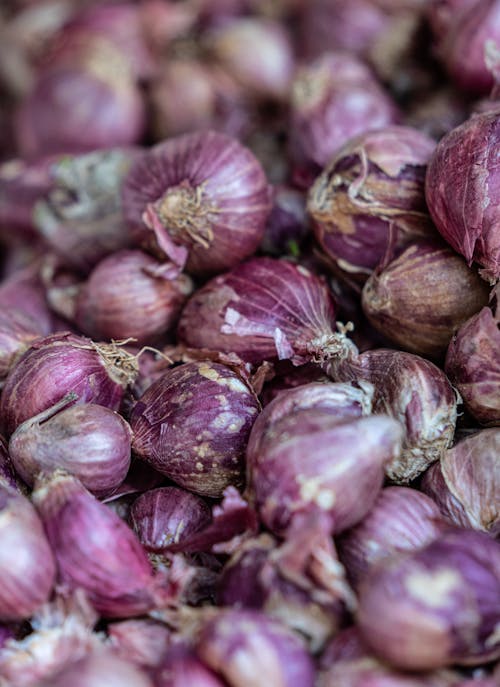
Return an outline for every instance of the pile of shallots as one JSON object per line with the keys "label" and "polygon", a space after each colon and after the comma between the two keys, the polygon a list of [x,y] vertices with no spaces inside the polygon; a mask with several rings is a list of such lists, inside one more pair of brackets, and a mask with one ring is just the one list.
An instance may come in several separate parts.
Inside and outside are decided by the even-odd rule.
{"label": "pile of shallots", "polygon": [[496,687],[500,679],[500,0],[4,0],[0,9],[0,687]]}

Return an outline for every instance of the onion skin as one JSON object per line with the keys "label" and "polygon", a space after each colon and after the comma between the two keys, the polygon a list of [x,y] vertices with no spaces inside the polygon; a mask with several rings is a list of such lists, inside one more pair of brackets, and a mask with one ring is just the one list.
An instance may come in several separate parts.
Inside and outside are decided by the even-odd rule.
{"label": "onion skin", "polygon": [[0,434],[0,486],[18,490],[18,486],[10,458],[8,453],[7,444]]}
{"label": "onion skin", "polygon": [[208,361],[190,363],[171,369],[149,387],[137,402],[132,412],[130,421],[134,436],[132,445],[134,453],[181,486],[196,493],[217,498],[221,496],[224,489],[231,484],[239,485],[243,482],[244,466],[244,452],[251,427],[259,411],[259,403],[254,394],[238,375],[226,366]]}
{"label": "onion skin", "polygon": [[0,621],[19,621],[30,618],[48,599],[54,586],[56,573],[54,557],[44,532],[42,524],[34,508],[26,497],[10,488],[0,484],[0,535],[1,541],[0,564],[2,583],[0,591]]}
{"label": "onion skin", "polygon": [[328,257],[335,261],[339,268],[346,271],[362,283],[387,254],[404,246],[413,240],[437,235],[426,209],[424,189],[425,170],[436,143],[423,133],[409,127],[393,126],[365,133],[351,139],[336,152],[333,158],[309,191],[307,209],[312,218],[316,237]]}
{"label": "onion skin", "polygon": [[63,333],[37,340],[21,357],[7,376],[0,401],[0,417],[5,434],[10,436],[21,423],[54,405],[69,393],[75,393],[80,403],[90,402],[99,404],[114,410],[119,408],[125,388],[135,377],[136,361],[132,356],[114,345],[96,344],[88,339],[71,334]]}
{"label": "onion skin", "polygon": [[202,629],[197,644],[197,653],[204,662],[216,672],[221,674],[231,687],[243,687],[247,685],[259,683],[254,671],[258,668],[260,675],[264,675],[268,684],[290,687],[298,685],[302,687],[312,687],[314,683],[314,670],[312,661],[300,639],[292,632],[276,621],[257,611],[220,610],[213,620],[208,621]]}
{"label": "onion skin", "polygon": [[70,589],[83,588],[92,606],[105,617],[130,617],[147,613],[161,599],[160,579],[155,579],[145,551],[132,531],[116,514],[90,494],[75,477],[61,473],[55,473],[51,478],[38,480],[33,495],[33,500],[43,521],[46,533],[57,561],[60,582]]}
{"label": "onion skin", "polygon": [[170,642],[170,630],[164,625],[149,619],[130,619],[111,623],[107,626],[107,632],[112,648],[124,659],[144,668],[155,668],[161,665],[167,653]]}
{"label": "onion skin", "polygon": [[160,551],[173,543],[180,543],[207,525],[211,520],[210,508],[203,499],[187,491],[174,487],[160,487],[141,494],[132,505],[130,513],[130,521],[141,543],[149,551]]}
{"label": "onion skin", "polygon": [[260,256],[238,266],[230,272],[212,279],[189,299],[181,315],[177,331],[179,341],[194,348],[205,348],[229,353],[233,352],[247,362],[258,364],[266,360],[289,359],[295,364],[324,359],[339,352],[339,337],[334,333],[335,307],[326,285],[317,277],[304,268],[286,261]]}
{"label": "onion skin", "polygon": [[264,171],[254,155],[234,138],[212,131],[205,131],[176,137],[156,145],[133,166],[124,184],[123,199],[126,216],[138,242],[170,258],[181,268],[185,265],[189,274],[206,276],[224,271],[251,255],[261,242],[270,208],[270,195]]}
{"label": "onion skin", "polygon": [[390,486],[381,490],[373,507],[359,524],[342,535],[338,542],[340,559],[346,568],[350,580],[357,588],[372,567],[387,557],[401,552],[417,550],[428,544],[440,535],[444,529],[444,525],[439,508],[434,501],[416,490],[405,487]]}
{"label": "onion skin", "polygon": [[365,284],[362,295],[363,311],[373,326],[401,348],[420,355],[437,358],[445,353],[453,333],[470,317],[488,302],[488,286],[466,264],[454,251],[439,244],[423,241],[411,245],[398,257],[390,263],[378,274],[374,273]]}
{"label": "onion skin", "polygon": [[438,505],[444,516],[457,526],[483,531],[494,537],[500,536],[500,472],[498,462],[500,451],[500,429],[491,429],[483,430],[458,442],[455,446],[444,453],[439,463],[434,465],[425,473],[421,487]]}
{"label": "onion skin", "polygon": [[168,273],[168,265],[163,265],[149,255],[137,250],[123,250],[115,252],[100,262],[92,271],[76,297],[75,312],[75,321],[82,332],[98,340],[122,339],[133,338],[139,344],[153,343],[165,337],[175,324],[184,303],[192,290],[192,281],[187,275],[181,274],[173,278]]}
{"label": "onion skin", "polygon": [[40,687],[82,687],[128,687],[153,687],[153,683],[147,675],[131,663],[116,655],[112,652],[101,649],[94,652],[76,662],[72,663],[55,676],[46,682],[40,683]]}
{"label": "onion skin", "polygon": [[385,464],[398,456],[401,447],[402,429],[397,420],[384,416],[370,416],[341,421],[327,410],[312,409],[298,411],[284,417],[268,430],[257,454],[247,456],[248,488],[251,500],[258,510],[262,521],[272,532],[281,535],[287,531],[296,515],[323,515],[328,518],[330,531],[337,534],[357,523],[370,509],[382,484]]}
{"label": "onion skin", "polygon": [[224,687],[227,683],[222,681],[205,665],[200,660],[192,650],[180,644],[172,646],[159,670],[155,674],[155,686],[160,687],[200,687]]}
{"label": "onion skin", "polygon": [[419,551],[387,559],[371,571],[360,591],[357,621],[364,640],[383,659],[400,668],[408,670],[429,670],[453,664],[477,665],[498,658],[500,651],[497,634],[500,611],[500,550],[497,543],[483,533],[466,530],[457,530],[444,535]]}
{"label": "onion skin", "polygon": [[67,405],[68,401],[63,399],[62,403],[27,420],[20,425],[10,438],[9,451],[12,462],[17,472],[26,483],[32,486],[39,473],[48,473],[61,469],[75,475],[87,489],[98,496],[107,495],[120,485],[126,477],[130,464],[132,434],[128,423],[117,413],[106,407],[90,403],[74,405],[61,410],[61,404]]}
{"label": "onion skin", "polygon": [[500,237],[498,211],[498,179],[499,173],[496,156],[500,140],[500,119],[494,111],[475,115],[449,133],[439,142],[427,168],[426,181],[426,198],[429,210],[436,227],[443,237],[459,254],[463,255],[470,266],[474,260],[480,267],[479,274],[487,281],[493,283],[500,277]]}

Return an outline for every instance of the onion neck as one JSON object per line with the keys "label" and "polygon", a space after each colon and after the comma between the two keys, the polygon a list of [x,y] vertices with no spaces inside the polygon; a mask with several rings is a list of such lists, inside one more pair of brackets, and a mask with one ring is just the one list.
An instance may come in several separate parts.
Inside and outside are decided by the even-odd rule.
{"label": "onion neck", "polygon": [[214,238],[210,216],[217,209],[210,205],[204,197],[203,186],[192,187],[187,181],[179,185],[168,189],[156,205],[159,218],[173,238],[185,244],[197,244],[205,249],[209,248]]}
{"label": "onion neck", "polygon": [[355,359],[359,353],[357,348],[353,342],[347,337],[347,332],[352,331],[353,327],[352,323],[343,324],[339,322],[337,324],[338,332],[329,332],[319,335],[308,342],[306,348],[308,353],[314,362],[326,365],[325,369],[329,372],[330,364],[335,363],[340,363],[346,360]]}

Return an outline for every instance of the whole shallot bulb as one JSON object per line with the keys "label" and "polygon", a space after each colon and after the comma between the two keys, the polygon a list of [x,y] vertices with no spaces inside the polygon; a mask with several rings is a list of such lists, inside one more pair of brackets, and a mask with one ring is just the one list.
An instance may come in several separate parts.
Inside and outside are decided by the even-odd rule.
{"label": "whole shallot bulb", "polygon": [[54,586],[56,573],[54,557],[44,532],[42,523],[32,504],[24,495],[0,483],[0,573],[2,581],[0,592],[0,621],[19,621],[30,618],[48,599]]}
{"label": "whole shallot bulb", "polygon": [[422,481],[422,490],[436,502],[444,516],[458,526],[485,531],[494,537],[500,536],[500,471],[499,467],[500,443],[500,427],[483,430],[458,442],[455,446],[444,453],[439,462],[429,468]]}
{"label": "whole shallot bulb", "polygon": [[225,365],[208,361],[188,363],[169,370],[148,388],[134,406],[130,420],[134,435],[133,444],[134,453],[181,486],[202,495],[220,497],[224,489],[231,484],[239,485],[243,482],[244,466],[244,452],[251,427],[259,411],[259,403],[254,393],[237,373]]}
{"label": "whole shallot bulb", "polygon": [[305,268],[287,261],[259,256],[237,266],[230,272],[214,278],[193,294],[185,306],[178,325],[178,339],[192,348],[204,348],[236,354],[246,361],[257,364],[266,360],[289,359],[296,364],[327,359],[343,351],[347,340],[335,333],[335,310],[332,298],[324,282]]}
{"label": "whole shallot bulb", "polygon": [[138,241],[167,256],[182,269],[186,265],[188,272],[198,275],[214,274],[230,268],[253,253],[260,244],[271,205],[266,177],[260,164],[251,151],[229,136],[211,131],[178,136],[156,145],[133,166],[123,188],[123,199],[126,216]]}
{"label": "whole shallot bulb", "polygon": [[500,277],[500,232],[498,192],[500,174],[496,157],[500,141],[500,119],[496,111],[474,115],[462,125],[454,129],[441,139],[429,163],[426,176],[426,198],[429,210],[438,230],[446,241],[459,253],[464,256],[469,265],[476,261],[480,268],[479,273],[486,280],[493,283]]}
{"label": "whole shallot bulb", "polygon": [[10,438],[9,449],[12,462],[17,472],[27,484],[32,486],[39,473],[49,473],[59,469],[65,470],[76,476],[86,488],[97,495],[105,495],[111,492],[123,482],[130,466],[131,444],[132,433],[128,424],[118,413],[106,407],[90,403],[79,404],[66,407],[72,400],[70,395],[54,406],[23,422]]}
{"label": "whole shallot bulb", "polygon": [[339,149],[310,189],[307,208],[312,218],[316,236],[327,256],[336,262],[337,266],[363,282],[386,255],[415,239],[436,234],[426,208],[424,186],[426,166],[435,147],[435,142],[423,133],[409,127],[392,126],[362,134],[351,139]]}
{"label": "whole shallot bulb", "polygon": [[459,530],[445,534],[419,551],[389,558],[373,569],[366,579],[360,591],[357,621],[364,640],[383,659],[395,666],[407,670],[429,670],[457,663],[468,665],[481,664],[499,657],[498,620],[500,616],[500,549],[498,543],[483,533],[466,530]]}

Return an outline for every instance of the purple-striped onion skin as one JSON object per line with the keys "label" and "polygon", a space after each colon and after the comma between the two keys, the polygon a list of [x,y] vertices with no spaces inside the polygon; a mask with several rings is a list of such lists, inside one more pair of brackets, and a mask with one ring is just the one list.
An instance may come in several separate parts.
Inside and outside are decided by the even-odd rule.
{"label": "purple-striped onion skin", "polygon": [[385,464],[396,458],[400,451],[403,432],[400,423],[387,416],[373,416],[341,420],[329,411],[315,409],[298,411],[285,416],[268,429],[257,453],[248,457],[248,489],[265,525],[276,534],[284,534],[296,515],[322,514],[328,518],[331,532],[338,533],[356,524],[371,508],[382,485]]}
{"label": "purple-striped onion skin", "polygon": [[70,589],[82,588],[95,609],[106,617],[129,617],[146,613],[154,607],[159,595],[158,582],[153,576],[152,568],[145,551],[133,532],[114,512],[91,495],[75,477],[62,473],[55,473],[51,478],[39,480],[35,485],[33,499],[43,521],[46,533],[57,562],[59,573],[59,581]]}
{"label": "purple-striped onion skin", "polygon": [[12,462],[17,472],[27,484],[32,485],[39,473],[49,473],[59,469],[64,470],[76,476],[87,489],[98,496],[107,495],[122,483],[126,476],[130,465],[131,447],[131,431],[127,422],[116,412],[106,407],[90,403],[84,403],[71,406],[61,410],[51,409],[27,420],[19,426],[10,438],[9,451]]}
{"label": "purple-striped onion skin", "polygon": [[153,682],[143,671],[128,661],[118,656],[114,652],[103,649],[98,649],[85,657],[72,663],[55,676],[41,683],[39,687],[89,687],[136,687],[153,687]]}
{"label": "purple-striped onion skin", "polygon": [[125,213],[138,242],[168,257],[181,267],[186,264],[187,272],[198,275],[210,275],[227,270],[252,254],[260,244],[271,207],[269,190],[264,171],[252,152],[232,137],[212,131],[206,131],[174,137],[156,145],[133,166],[124,184],[123,199]]}
{"label": "purple-striped onion skin", "polygon": [[70,392],[75,393],[79,403],[95,403],[117,410],[122,400],[124,389],[135,376],[136,363],[134,357],[112,344],[96,344],[89,339],[71,334],[64,333],[38,340],[25,352],[7,376],[0,401],[0,420],[6,435],[10,436],[20,423],[54,405]]}
{"label": "purple-striped onion skin", "polygon": [[56,572],[54,557],[44,532],[42,523],[36,511],[28,499],[20,493],[0,484],[0,574],[2,581],[0,588],[0,621],[18,621],[27,619],[35,613],[43,603],[47,601],[55,583]]}
{"label": "purple-striped onion skin", "polygon": [[265,675],[269,685],[280,685],[280,687],[312,687],[314,683],[314,670],[312,661],[299,637],[281,624],[258,611],[244,610],[220,610],[213,619],[208,621],[202,629],[197,644],[197,653],[206,664],[225,679],[231,686],[238,687],[256,683],[255,670],[260,676]]}
{"label": "purple-striped onion skin", "polygon": [[386,557],[402,552],[416,550],[428,544],[442,533],[444,525],[439,508],[433,500],[420,492],[406,487],[390,486],[381,490],[373,506],[360,523],[345,533],[339,540],[339,555],[347,571],[350,580],[357,586],[373,566]]}
{"label": "purple-striped onion skin", "polygon": [[497,156],[500,139],[500,119],[496,111],[475,115],[449,133],[439,142],[427,168],[426,181],[426,199],[430,213],[438,230],[446,241],[459,253],[464,256],[469,266],[475,261],[480,267],[479,274],[493,284],[500,276],[499,170]]}
{"label": "purple-striped onion skin", "polygon": [[361,587],[357,620],[364,639],[380,657],[397,667],[408,670],[429,670],[457,663],[471,665],[485,663],[500,656],[500,645],[498,635],[498,623],[500,616],[500,548],[498,543],[483,533],[466,530],[456,530],[445,534],[419,551],[387,559],[372,570]]}
{"label": "purple-striped onion skin", "polygon": [[416,129],[400,126],[392,126],[361,134],[351,139],[337,151],[327,167],[316,180],[309,192],[308,205],[316,236],[326,254],[336,262],[337,266],[363,282],[390,250],[398,249],[415,239],[437,235],[426,209],[424,187],[426,166],[435,147],[434,141]]}
{"label": "purple-striped onion skin", "polygon": [[149,255],[138,250],[122,250],[114,253],[103,260],[94,268],[77,296],[76,303],[75,321],[82,332],[98,340],[121,339],[134,338],[138,344],[152,343],[165,336],[175,324],[186,299],[192,290],[192,282],[187,275],[181,274],[173,278],[162,270],[165,266]]}
{"label": "purple-striped onion skin", "polygon": [[185,490],[175,487],[160,487],[148,491],[140,495],[133,503],[130,512],[130,521],[140,541],[145,548],[152,551],[158,551],[164,549],[171,544],[181,542],[208,524],[211,520],[211,513],[208,504],[201,498]]}
{"label": "purple-striped onion skin", "polygon": [[484,531],[494,537],[499,537],[500,530],[500,427],[483,430],[458,442],[455,446],[444,453],[439,462],[429,468],[422,481],[422,490],[436,502],[444,516],[458,526]]}
{"label": "purple-striped onion skin", "polygon": [[321,280],[306,269],[290,262],[266,257],[257,257],[237,266],[230,272],[212,279],[189,299],[181,315],[178,327],[178,336],[180,341],[194,348],[207,348],[212,350],[235,353],[246,361],[257,364],[265,360],[290,359],[297,365],[313,360],[328,358],[330,350],[337,351],[335,330],[335,306],[326,286]]}
{"label": "purple-striped onion skin", "polygon": [[242,484],[244,472],[244,453],[251,427],[259,411],[259,403],[253,392],[235,372],[224,365],[209,361],[188,363],[169,370],[148,388],[134,406],[130,421],[134,436],[132,448],[137,455],[181,486],[202,495],[220,497],[226,486]]}

